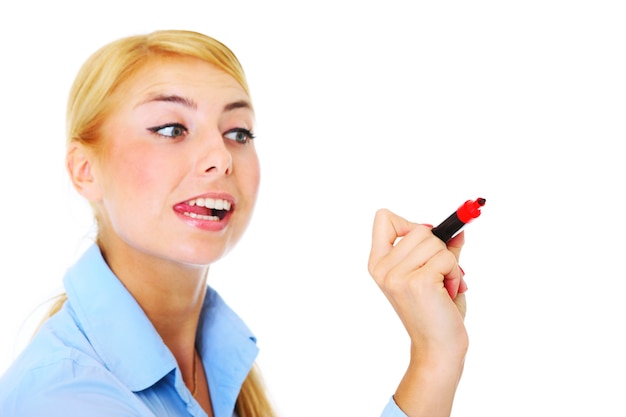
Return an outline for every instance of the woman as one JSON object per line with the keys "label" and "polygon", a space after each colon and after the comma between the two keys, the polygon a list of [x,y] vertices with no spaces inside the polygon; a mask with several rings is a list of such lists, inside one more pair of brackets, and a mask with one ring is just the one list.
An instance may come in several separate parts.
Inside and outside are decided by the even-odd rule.
{"label": "woman", "polygon": [[[259,185],[259,164],[253,142],[254,112],[244,72],[229,48],[208,36],[186,31],[162,31],[117,40],[96,52],[82,67],[71,90],[67,114],[68,136],[66,167],[74,187],[92,206],[98,226],[98,238],[63,278],[66,295],[0,382],[0,416],[234,416],[274,416],[254,364],[257,351],[254,335],[207,284],[208,267],[227,253],[240,238],[252,214]],[[411,337],[411,358],[408,370],[382,415],[389,416],[449,416],[467,347],[467,337],[463,323],[466,287],[457,261],[463,242],[462,233],[446,245],[433,236],[428,226],[411,223],[383,209],[375,215],[369,270],[399,315]]]}

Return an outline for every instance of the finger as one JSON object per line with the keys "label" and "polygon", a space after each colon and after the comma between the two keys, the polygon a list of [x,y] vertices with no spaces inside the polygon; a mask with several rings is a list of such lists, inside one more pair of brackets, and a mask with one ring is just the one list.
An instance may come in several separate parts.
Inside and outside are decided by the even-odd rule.
{"label": "finger", "polygon": [[398,238],[406,236],[410,231],[414,229],[416,225],[397,215],[386,209],[382,209],[377,211],[375,216],[372,235],[372,244],[368,264],[368,269],[373,276],[381,274],[375,272],[377,267],[382,259],[390,253],[394,246]]}
{"label": "finger", "polygon": [[464,278],[461,278],[461,283],[459,287],[458,293],[461,294],[465,293],[468,289],[467,283],[466,282]]}
{"label": "finger", "polygon": [[423,267],[429,271],[429,275],[442,286],[443,286],[453,300],[458,295],[463,275],[458,265],[455,254],[448,250],[443,250],[432,257]]}
{"label": "finger", "polygon": [[457,270],[458,268],[460,278],[456,278],[457,274],[444,277],[444,285],[448,291],[450,297],[454,299],[458,294],[465,293],[468,289],[467,283],[464,278],[465,274],[462,268],[457,265]]}
{"label": "finger", "polygon": [[461,282],[460,278],[445,278],[443,282],[444,286],[450,297],[450,298],[454,299],[460,292],[459,290],[460,288],[460,282]]}
{"label": "finger", "polygon": [[455,299],[454,298],[454,302],[458,309],[460,313],[462,318],[465,318],[466,312],[467,311],[466,298],[464,293],[459,293]]}
{"label": "finger", "polygon": [[389,267],[380,268],[401,276],[407,276],[427,263],[434,256],[438,253],[443,251],[448,252],[445,244],[438,238],[433,235],[427,227],[420,228],[419,226],[397,244],[393,252],[380,261],[381,264],[389,264]]}
{"label": "finger", "polygon": [[462,231],[448,241],[446,245],[450,251],[454,254],[458,262],[460,257],[461,251],[465,242],[465,235],[464,231]]}

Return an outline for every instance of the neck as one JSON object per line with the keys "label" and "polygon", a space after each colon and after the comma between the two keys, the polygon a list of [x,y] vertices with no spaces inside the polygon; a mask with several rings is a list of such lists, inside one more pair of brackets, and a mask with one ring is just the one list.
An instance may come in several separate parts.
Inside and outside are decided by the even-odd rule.
{"label": "neck", "polygon": [[197,326],[206,291],[206,282],[209,266],[183,265],[166,260],[155,258],[149,255],[128,250],[121,251],[109,250],[101,244],[103,255],[110,268],[140,305],[165,343],[174,355],[184,373],[186,368],[192,370]]}

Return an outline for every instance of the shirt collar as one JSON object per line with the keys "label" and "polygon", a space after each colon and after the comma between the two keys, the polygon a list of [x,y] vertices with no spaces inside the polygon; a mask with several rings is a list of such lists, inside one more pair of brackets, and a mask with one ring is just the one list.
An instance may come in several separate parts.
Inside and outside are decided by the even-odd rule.
{"label": "shirt collar", "polygon": [[217,292],[208,289],[200,319],[197,346],[202,358],[208,382],[211,392],[213,411],[216,416],[231,416],[241,385],[248,374],[259,351],[256,343],[256,339],[242,320],[227,306]]}
{"label": "shirt collar", "polygon": [[[133,391],[141,391],[153,385],[178,366],[175,359],[137,302],[113,273],[104,260],[98,246],[94,243],[65,275],[64,283],[69,303],[74,312],[77,324],[107,368]],[[241,386],[258,353],[255,338],[242,320],[230,309],[216,292],[208,288],[201,314],[197,339],[197,346],[202,357],[211,391],[215,415],[227,415],[227,410],[232,410]]]}

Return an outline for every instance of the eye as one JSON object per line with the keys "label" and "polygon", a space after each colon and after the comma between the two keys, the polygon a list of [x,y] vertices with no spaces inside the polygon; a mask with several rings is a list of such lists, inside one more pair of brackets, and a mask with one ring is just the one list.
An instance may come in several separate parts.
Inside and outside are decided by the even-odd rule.
{"label": "eye", "polygon": [[148,130],[159,135],[167,137],[176,138],[183,136],[187,133],[187,128],[179,123],[172,123],[174,124],[169,124],[148,128]]}
{"label": "eye", "polygon": [[245,144],[247,143],[255,137],[253,133],[250,130],[242,128],[236,128],[228,131],[223,135],[228,139],[235,141],[238,143]]}

